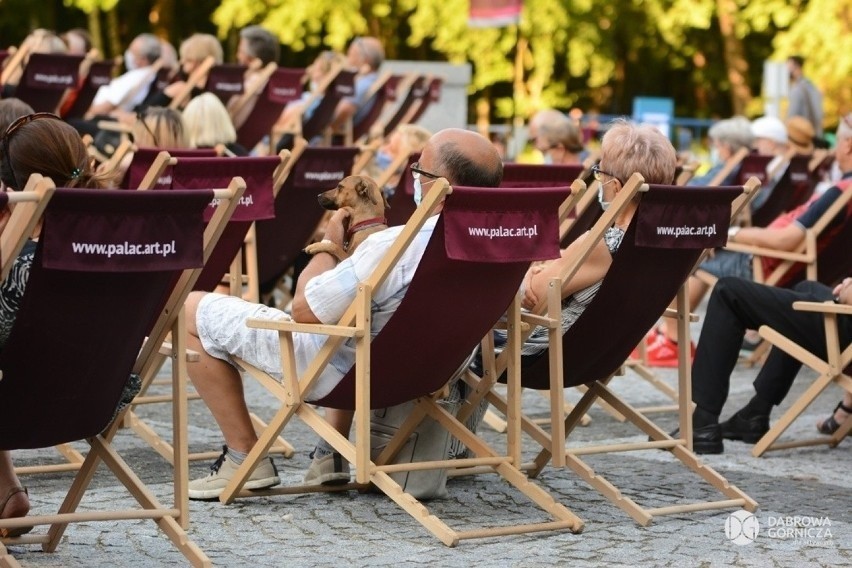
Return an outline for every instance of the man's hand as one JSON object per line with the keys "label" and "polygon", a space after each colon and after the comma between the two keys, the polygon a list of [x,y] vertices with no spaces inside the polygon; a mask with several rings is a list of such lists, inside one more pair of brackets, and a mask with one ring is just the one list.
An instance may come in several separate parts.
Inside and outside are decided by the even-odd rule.
{"label": "man's hand", "polygon": [[833,293],[838,303],[852,305],[852,277],[847,277],[834,289]]}
{"label": "man's hand", "polygon": [[328,240],[336,244],[342,248],[344,243],[345,233],[345,227],[351,215],[351,210],[345,207],[335,211],[327,223],[323,240]]}

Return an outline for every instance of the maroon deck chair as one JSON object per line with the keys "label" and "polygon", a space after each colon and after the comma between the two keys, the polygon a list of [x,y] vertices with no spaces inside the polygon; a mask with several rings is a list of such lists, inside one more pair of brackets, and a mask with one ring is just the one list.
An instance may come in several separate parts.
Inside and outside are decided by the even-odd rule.
{"label": "maroon deck chair", "polygon": [[[353,140],[362,143],[369,139],[371,129],[379,120],[388,104],[397,100],[397,92],[399,84],[402,79],[401,75],[388,75],[376,91],[373,97],[373,104],[368,112],[358,123],[353,125]],[[379,81],[382,81],[381,76]]]}
{"label": "maroon deck chair", "polygon": [[109,84],[112,78],[113,71],[115,67],[115,60],[106,60],[93,62],[90,66],[89,71],[78,91],[73,104],[61,117],[64,119],[82,118],[91,105],[96,94],[100,87]]}
{"label": "maroon deck chair", "polygon": [[[278,434],[293,414],[304,418],[306,423],[356,465],[356,484],[345,488],[361,488],[370,481],[447,545],[454,546],[459,540],[549,530],[581,530],[582,522],[520,473],[512,457],[499,455],[436,403],[437,393],[455,377],[485,333],[508,309],[518,311],[517,290],[531,260],[555,257],[558,253],[558,206],[567,193],[567,188],[509,190],[456,187],[449,196],[446,180],[438,180],[426,196],[422,205],[399,234],[374,273],[364,283],[360,292],[337,326],[301,326],[300,332],[321,327],[334,333],[310,367],[318,373],[300,377],[288,373],[284,383],[263,381],[263,373],[247,370],[279,395],[288,390],[281,409],[220,498],[223,503],[231,503],[259,456],[266,453],[266,440]],[[463,461],[446,460],[414,463],[411,468],[442,469],[458,464],[486,466],[551,515],[552,521],[514,524],[459,532],[451,528],[395,481],[386,468],[405,468],[405,464],[382,465],[394,456],[384,454],[373,461],[370,454],[369,413],[373,409],[415,400],[411,415],[384,453],[393,453],[398,440],[407,440],[412,430],[426,415],[474,446],[477,457]],[[382,286],[391,266],[421,230],[435,207],[446,197],[445,204],[418,267],[402,301],[384,328],[373,339],[369,328],[371,291]],[[338,434],[302,399],[345,336],[355,337],[356,365],[330,394],[315,404],[354,410],[359,425],[355,444]],[[278,329],[284,346],[293,327],[268,327],[276,322],[249,320],[249,324]],[[292,369],[292,351],[284,349],[284,369]],[[319,488],[289,488],[279,493],[314,491]],[[504,226],[525,232],[508,237]],[[339,336],[331,328],[342,330]]]}
{"label": "maroon deck chair", "polygon": [[420,152],[410,154],[393,195],[389,198],[388,202],[390,206],[386,213],[386,217],[388,226],[404,225],[415,210],[413,179],[410,170],[411,165],[418,161],[420,157]]}
{"label": "maroon deck chair", "polygon": [[420,98],[419,103],[414,108],[411,114],[405,122],[412,124],[416,124],[425,113],[428,108],[433,104],[439,102],[443,83],[443,79],[435,77],[430,79],[426,87],[426,92]]}
{"label": "maroon deck chair", "polygon": [[225,104],[235,95],[241,95],[244,91],[244,75],[247,70],[247,66],[239,64],[218,64],[211,68],[208,74],[204,89],[205,91],[213,93]]}
{"label": "maroon deck chair", "polygon": [[288,102],[298,100],[302,92],[301,80],[305,73],[304,69],[277,68],[271,75],[263,89],[255,100],[251,112],[237,131],[237,142],[247,149],[251,150],[266,136],[271,134],[273,124],[284,109]]}
{"label": "maroon deck chair", "polygon": [[737,183],[744,183],[752,177],[757,178],[763,185],[767,179],[767,175],[766,168],[775,156],[752,153],[745,156],[740,165],[737,175]]}
{"label": "maroon deck chair", "polygon": [[571,165],[552,165],[505,163],[503,170],[503,180],[500,186],[517,188],[530,187],[544,187],[562,185],[568,186],[584,172],[583,164]]}
{"label": "maroon deck chair", "polygon": [[406,95],[397,107],[391,117],[387,120],[383,126],[383,136],[386,138],[397,128],[412,111],[413,107],[428,93],[427,84],[428,78],[424,76],[418,76],[412,83]]}
{"label": "maroon deck chair", "polygon": [[[654,516],[715,508],[738,507],[754,510],[757,504],[711,469],[700,463],[691,450],[691,362],[689,358],[689,327],[684,284],[705,249],[721,246],[726,242],[733,201],[743,194],[743,187],[692,187],[645,185],[638,174],[633,175],[613,204],[590,232],[588,247],[595,246],[635,190],[644,190],[637,210],[598,292],[568,332],[561,334],[561,287],[557,286],[542,305],[550,321],[556,324],[551,332],[549,349],[537,359],[524,365],[522,379],[523,387],[550,391],[551,403],[551,432],[545,432],[531,420],[523,418],[523,429],[544,448],[534,461],[533,477],[550,461],[560,467],[568,466],[641,525],[648,525]],[[621,445],[621,450],[666,449],[685,466],[721,491],[727,500],[649,509],[640,507],[581,459],[582,455],[620,451],[607,445],[577,449],[565,446],[566,439],[598,397],[616,409],[653,441]],[[608,383],[676,295],[679,302],[678,330],[680,334],[679,401],[681,439],[674,440],[610,389]],[[566,418],[562,401],[563,388],[586,385],[587,391]],[[580,253],[563,274],[563,281],[570,279],[582,263],[584,256]],[[491,393],[488,398],[499,408],[505,407],[505,399]],[[663,236],[660,229],[677,233]],[[500,371],[501,354],[495,371]],[[688,235],[682,231],[704,233]]]}
{"label": "maroon deck chair", "polygon": [[[150,148],[137,148],[134,152],[130,165],[120,186],[123,189],[139,189],[161,152],[167,152],[172,157],[190,157],[195,158],[216,156],[216,150],[211,148],[195,149],[172,149]],[[149,185],[146,181],[144,189],[167,189],[171,186],[170,165],[165,165],[155,180],[151,180]]]}
{"label": "maroon deck chair", "polygon": [[[84,439],[91,447],[58,514],[0,521],[1,528],[22,524],[52,525],[44,535],[27,535],[11,541],[17,544],[41,544],[46,552],[55,550],[69,522],[151,518],[193,565],[210,565],[210,561],[180,527],[188,510],[185,504],[165,508],[110,445],[123,413],[113,420],[115,411],[131,373],[142,374],[168,333],[172,333],[176,383],[185,389],[185,356],[180,308],[214,240],[203,237],[202,213],[214,195],[213,191],[129,192],[58,188],[49,202],[22,304],[14,326],[0,356],[0,423],[3,433],[0,449],[40,448]],[[141,509],[75,512],[101,459],[141,505]],[[185,420],[185,401],[175,409],[175,421]],[[226,207],[217,218],[215,226],[225,221],[232,207]],[[105,509],[112,503],[98,503],[97,508]],[[228,195],[237,198],[242,189]],[[176,492],[182,483],[176,478]]]}
{"label": "maroon deck chair", "polygon": [[275,219],[256,222],[258,269],[261,293],[271,290],[282,276],[291,268],[299,253],[304,248],[324,213],[317,200],[317,194],[332,188],[351,172],[358,149],[351,147],[306,148],[293,165],[291,172],[275,201]]}
{"label": "maroon deck chair", "polygon": [[319,103],[309,118],[303,122],[301,129],[301,136],[310,142],[316,138],[324,135],[334,119],[334,114],[339,102],[344,98],[354,94],[355,84],[355,72],[344,69],[340,71],[327,87]]}
{"label": "maroon deck chair", "polygon": [[66,90],[75,88],[78,84],[80,63],[85,58],[81,55],[49,54],[32,53],[15,92],[15,97],[29,104],[37,112],[57,112]]}
{"label": "maroon deck chair", "polygon": [[763,204],[751,213],[751,225],[758,227],[766,227],[778,216],[806,202],[813,192],[814,188],[810,179],[809,162],[812,157],[797,155],[792,157],[786,169],[775,185],[770,195]]}

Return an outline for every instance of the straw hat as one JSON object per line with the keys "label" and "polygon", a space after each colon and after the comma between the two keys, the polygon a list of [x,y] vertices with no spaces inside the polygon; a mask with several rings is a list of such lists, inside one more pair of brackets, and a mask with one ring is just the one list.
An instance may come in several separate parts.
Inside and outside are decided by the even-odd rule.
{"label": "straw hat", "polygon": [[815,135],[815,131],[810,121],[803,117],[799,116],[794,116],[787,119],[786,124],[789,144],[800,154],[811,154],[814,149],[813,139]]}

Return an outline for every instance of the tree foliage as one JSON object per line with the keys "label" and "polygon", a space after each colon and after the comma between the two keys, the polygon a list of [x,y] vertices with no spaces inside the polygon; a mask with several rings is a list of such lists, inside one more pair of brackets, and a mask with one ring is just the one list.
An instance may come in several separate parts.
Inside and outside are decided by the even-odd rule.
{"label": "tree foliage", "polygon": [[86,24],[98,34],[115,39],[106,54],[115,56],[138,32],[152,30],[176,43],[194,31],[218,33],[233,53],[237,31],[248,24],[261,24],[275,33],[285,47],[282,63],[306,66],[321,49],[343,50],[353,36],[368,34],[382,38],[391,59],[436,60],[472,64],[473,76],[470,93],[476,107],[489,109],[492,119],[503,120],[516,113],[524,117],[542,107],[593,109],[603,113],[630,113],[633,97],[641,95],[673,97],[678,115],[711,117],[743,112],[753,115],[762,113],[761,76],[764,59],[782,60],[793,53],[806,57],[805,73],[825,92],[827,119],[833,122],[838,111],[852,109],[852,29],[852,0],[526,0],[520,25],[497,29],[472,29],[467,26],[468,0],[197,0],[191,3],[171,0],[0,0],[0,36],[9,44],[19,43],[28,30],[36,26],[64,28]]}

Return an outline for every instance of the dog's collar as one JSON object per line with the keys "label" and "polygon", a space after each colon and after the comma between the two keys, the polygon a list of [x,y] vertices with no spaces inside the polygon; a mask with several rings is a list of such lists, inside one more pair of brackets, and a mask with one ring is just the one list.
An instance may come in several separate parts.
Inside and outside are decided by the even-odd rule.
{"label": "dog's collar", "polygon": [[374,218],[370,218],[355,224],[350,227],[347,232],[347,242],[351,240],[352,236],[357,232],[374,226],[383,225],[387,224],[386,218],[382,217],[378,217]]}

